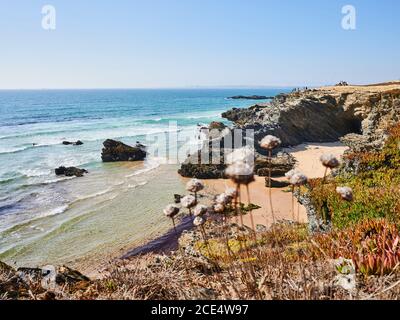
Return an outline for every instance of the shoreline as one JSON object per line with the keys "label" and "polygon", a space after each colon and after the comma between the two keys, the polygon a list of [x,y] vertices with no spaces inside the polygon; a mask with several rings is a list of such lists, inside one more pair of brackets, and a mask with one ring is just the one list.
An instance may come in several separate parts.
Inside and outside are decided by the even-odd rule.
{"label": "shoreline", "polygon": [[[101,277],[102,271],[106,269],[109,264],[113,262],[151,253],[162,254],[167,254],[177,249],[177,241],[175,233],[169,221],[165,221],[162,212],[162,206],[172,202],[173,192],[167,195],[169,199],[161,206],[157,224],[161,225],[158,231],[149,232],[143,239],[134,239],[112,250],[97,250],[72,261],[68,265],[86,274],[94,279]],[[324,170],[319,161],[320,155],[324,153],[332,153],[339,158],[347,148],[339,142],[332,143],[308,143],[281,150],[292,154],[297,160],[296,168],[302,171],[310,178],[323,177]],[[268,227],[273,223],[268,197],[268,190],[265,186],[265,177],[256,176],[256,180],[250,186],[250,202],[262,207],[252,211],[255,226],[260,225]],[[292,220],[292,195],[288,187],[272,189],[272,197],[275,220]],[[206,187],[203,193],[205,202],[209,202],[214,195],[224,192],[226,187],[232,187],[232,181],[225,179],[203,180]],[[307,222],[306,209],[295,201],[295,217],[299,216],[299,221],[303,223]],[[191,220],[184,217],[177,225],[178,232],[181,233],[192,228]],[[190,179],[179,176],[175,171],[176,176],[171,178],[184,188],[185,183]],[[241,201],[247,205],[248,201],[246,189],[242,186],[241,195]],[[243,221],[246,226],[251,227],[250,215],[243,215]],[[123,197],[131,197],[135,194],[130,191]],[[285,181],[285,177],[275,178],[279,181]],[[165,171],[173,172],[166,167]],[[231,222],[236,222],[234,217]]]}

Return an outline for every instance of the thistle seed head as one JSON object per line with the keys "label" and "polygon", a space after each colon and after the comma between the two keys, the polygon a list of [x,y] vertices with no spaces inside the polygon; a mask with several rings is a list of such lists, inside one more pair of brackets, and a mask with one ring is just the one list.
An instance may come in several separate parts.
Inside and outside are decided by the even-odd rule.
{"label": "thistle seed head", "polygon": [[325,167],[332,169],[338,167],[340,164],[338,160],[334,155],[330,154],[323,154],[320,158],[320,160]]}
{"label": "thistle seed head", "polygon": [[224,193],[229,197],[232,199],[236,198],[238,195],[238,193],[236,189],[234,188],[227,188]]}
{"label": "thistle seed head", "polygon": [[254,167],[249,165],[249,164],[242,162],[237,162],[227,167],[226,171],[225,169],[225,174],[230,178],[237,184],[242,184],[247,185],[252,182],[254,181]]}
{"label": "thistle seed head", "polygon": [[194,210],[194,216],[201,216],[207,213],[208,209],[208,207],[204,205],[197,205]]}
{"label": "thistle seed head", "polygon": [[186,190],[190,192],[195,193],[200,191],[204,189],[204,186],[203,182],[197,179],[193,179],[189,181],[186,186]]}
{"label": "thistle seed head", "polygon": [[214,205],[214,212],[217,213],[223,213],[225,210],[225,206],[223,205],[224,204],[218,203]]}
{"label": "thistle seed head", "polygon": [[195,197],[191,195],[187,195],[181,199],[181,202],[182,206],[189,209],[194,207],[196,205],[196,201]]}
{"label": "thistle seed head", "polygon": [[249,165],[253,165],[254,164],[255,154],[254,149],[248,146],[244,146],[246,147],[236,149],[232,152],[226,156],[226,163],[229,164],[234,164],[238,162],[240,162],[245,163]]}
{"label": "thistle seed head", "polygon": [[163,211],[166,217],[173,218],[179,213],[180,209],[176,205],[170,204],[171,205],[167,205]]}
{"label": "thistle seed head", "polygon": [[281,144],[281,140],[280,139],[276,137],[271,135],[266,135],[260,142],[260,146],[264,149],[266,149],[271,150],[276,148]]}
{"label": "thistle seed head", "polygon": [[193,225],[197,227],[201,226],[205,224],[205,219],[201,217],[197,216],[199,217],[196,217],[193,221]]}
{"label": "thistle seed head", "polygon": [[300,173],[300,171],[296,169],[293,169],[291,170],[286,173],[285,172],[285,177],[286,177],[289,182],[290,180],[294,174],[299,173]]}
{"label": "thistle seed head", "polygon": [[227,195],[224,193],[223,193],[219,195],[215,198],[215,201],[216,203],[225,205],[232,201],[232,198]]}
{"label": "thistle seed head", "polygon": [[353,192],[352,188],[348,187],[337,187],[336,192],[340,195],[342,199],[348,201],[352,201],[353,199]]}
{"label": "thistle seed head", "polygon": [[308,178],[303,174],[299,172],[298,172],[294,174],[293,174],[290,179],[290,183],[294,186],[301,186],[306,184],[308,180]]}

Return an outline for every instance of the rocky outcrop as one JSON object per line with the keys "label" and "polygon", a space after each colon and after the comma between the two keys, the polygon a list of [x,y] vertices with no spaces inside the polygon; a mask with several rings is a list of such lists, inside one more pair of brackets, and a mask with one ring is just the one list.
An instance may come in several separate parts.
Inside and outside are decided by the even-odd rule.
{"label": "rocky outcrop", "polygon": [[233,109],[223,113],[223,117],[233,122],[236,127],[243,129],[254,129],[256,146],[258,141],[267,134],[272,134],[281,138],[283,146],[297,145],[306,142],[330,142],[339,140],[343,136],[356,133],[365,137],[371,141],[375,139],[381,139],[389,125],[393,124],[400,119],[400,83],[390,83],[371,86],[351,86],[329,87],[319,89],[294,92],[290,94],[277,96],[272,102],[253,106],[246,109]]}
{"label": "rocky outcrop", "polygon": [[272,188],[284,188],[290,186],[290,183],[285,181],[281,181],[273,179],[271,179],[271,185],[269,184],[269,180],[267,177],[265,180],[265,186],[268,187],[270,186]]}
{"label": "rocky outcrop", "polygon": [[62,144],[65,145],[72,145],[76,146],[83,145],[83,142],[79,140],[75,141],[77,142],[63,141]]}
{"label": "rocky outcrop", "polygon": [[252,96],[236,95],[238,96],[233,96],[228,98],[228,99],[239,100],[263,100],[272,99],[275,97],[260,95],[250,95]]}
{"label": "rocky outcrop", "polygon": [[147,154],[145,147],[139,143],[134,147],[130,146],[118,141],[109,139],[103,142],[104,147],[102,150],[102,161],[105,162],[131,161],[141,161],[145,159]]}
{"label": "rocky outcrop", "polygon": [[268,176],[269,172],[269,167],[271,166],[271,177],[280,177],[292,169],[296,163],[295,158],[291,155],[285,152],[279,152],[271,159],[271,163],[270,165],[269,160],[267,157],[260,155],[257,156],[255,162],[255,173],[260,176]]}
{"label": "rocky outcrop", "polygon": [[[223,156],[220,159],[221,163],[219,164],[201,163],[201,150],[198,155],[191,156],[183,163],[178,171],[179,174],[184,177],[193,177],[199,179],[216,179],[225,178],[225,171],[226,167]],[[273,157],[270,165],[267,157],[257,153],[256,154],[254,165],[256,174],[260,176],[268,176],[269,172],[269,166],[271,166],[271,172],[272,177],[278,177],[282,176],[293,168],[295,164],[295,159],[287,153],[283,152],[279,152],[276,156]],[[221,151],[222,156],[227,151]],[[228,150],[232,152],[232,149]],[[197,160],[196,157],[200,157]],[[211,163],[213,158],[211,158]]]}
{"label": "rocky outcrop", "polygon": [[71,177],[75,176],[78,177],[82,177],[85,173],[89,173],[88,172],[87,170],[74,167],[66,167],[62,166],[60,167],[55,169],[55,174],[58,176],[63,175],[67,177]]}
{"label": "rocky outcrop", "polygon": [[222,122],[214,121],[210,123],[208,129],[211,130],[222,130],[226,128],[227,126]]}
{"label": "rocky outcrop", "polygon": [[[249,144],[254,146],[256,153],[256,162],[255,173],[264,176],[268,173],[267,161],[265,157],[266,151],[259,146],[259,141],[269,133],[280,138],[282,142],[282,147],[292,146],[307,142],[334,142],[340,139],[354,150],[366,150],[380,148],[385,140],[387,128],[400,120],[400,82],[391,83],[368,86],[341,86],[291,92],[293,93],[277,95],[270,103],[259,104],[243,109],[234,108],[222,114],[224,118],[233,122],[235,133],[229,127],[211,134],[201,150],[196,154],[189,157],[182,165],[179,173],[185,177],[212,178],[222,178],[225,167],[223,162],[224,154],[231,151],[235,146]],[[286,155],[277,155],[280,151],[276,149],[272,163],[273,176],[281,176],[293,167],[294,161]],[[251,131],[255,135],[245,136]],[[216,151],[216,147],[222,149]]]}
{"label": "rocky outcrop", "polygon": [[218,165],[206,164],[191,164],[189,159],[186,162],[182,164],[180,169],[178,171],[179,174],[184,177],[188,177],[200,179],[217,179],[224,178],[224,173],[226,166],[223,164]]}
{"label": "rocky outcrop", "polygon": [[69,288],[71,291],[84,290],[88,287],[91,282],[89,278],[77,271],[65,266],[56,267],[58,266],[49,265],[39,268],[19,268],[16,270],[4,263],[0,261],[0,296],[9,299],[29,299],[50,300],[55,299],[57,294],[59,294],[64,297]]}

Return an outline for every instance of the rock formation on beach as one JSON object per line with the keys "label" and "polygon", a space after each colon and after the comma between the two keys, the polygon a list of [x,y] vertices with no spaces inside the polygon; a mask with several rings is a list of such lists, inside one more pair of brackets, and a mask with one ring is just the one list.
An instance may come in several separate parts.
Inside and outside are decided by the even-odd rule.
{"label": "rock formation on beach", "polygon": [[72,176],[81,177],[86,173],[88,173],[88,171],[87,170],[74,167],[66,167],[62,166],[60,167],[55,169],[55,174],[58,176],[63,175],[69,177],[74,177]]}
{"label": "rock formation on beach", "polygon": [[[387,128],[400,120],[400,81],[381,84],[362,86],[341,86],[325,87],[311,90],[297,91],[287,94],[277,95],[271,102],[256,105],[242,109],[234,108],[222,114],[222,116],[233,123],[233,129],[242,131],[244,136],[247,129],[254,130],[254,137],[244,137],[243,142],[249,139],[253,140],[256,153],[256,168],[258,175],[263,173],[257,165],[257,161],[265,152],[258,143],[265,135],[274,135],[281,139],[283,147],[293,146],[308,142],[334,142],[340,140],[353,149],[360,150],[378,148],[383,145],[387,134]],[[226,128],[218,135],[211,135],[205,146],[195,155],[191,155],[178,172],[185,177],[212,178],[219,178],[223,177],[224,164],[205,164],[195,160],[203,159],[212,154],[212,147],[219,144],[222,146],[230,130]],[[280,161],[273,160],[273,171],[280,171],[274,175],[280,175],[292,167],[294,163],[287,157],[281,157]]]}
{"label": "rock formation on beach", "polygon": [[79,140],[75,141],[77,142],[63,141],[62,144],[65,145],[72,145],[76,146],[83,145],[83,142]]}
{"label": "rock formation on beach", "polygon": [[147,153],[144,146],[139,143],[137,143],[135,147],[130,146],[118,141],[108,139],[103,143],[104,147],[102,150],[102,161],[105,162],[131,161],[141,161],[145,159],[147,155]]}

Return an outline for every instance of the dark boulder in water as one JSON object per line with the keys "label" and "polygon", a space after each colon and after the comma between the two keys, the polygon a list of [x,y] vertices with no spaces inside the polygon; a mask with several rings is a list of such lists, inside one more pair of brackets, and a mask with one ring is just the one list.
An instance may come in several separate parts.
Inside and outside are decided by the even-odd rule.
{"label": "dark boulder in water", "polygon": [[76,146],[83,145],[83,142],[79,140],[75,141],[77,142],[63,141],[62,144],[65,145],[74,145]]}
{"label": "dark boulder in water", "polygon": [[131,161],[141,161],[145,159],[147,155],[144,144],[137,143],[135,147],[130,146],[118,141],[108,139],[103,142],[104,147],[102,150],[102,161],[105,162]]}
{"label": "dark boulder in water", "polygon": [[81,177],[86,173],[88,173],[88,171],[87,170],[74,167],[66,167],[62,166],[56,169],[55,170],[55,174],[58,176],[63,175],[69,177],[74,177],[72,176]]}

